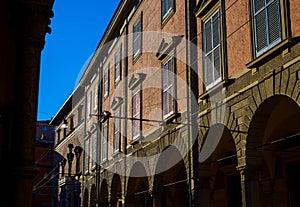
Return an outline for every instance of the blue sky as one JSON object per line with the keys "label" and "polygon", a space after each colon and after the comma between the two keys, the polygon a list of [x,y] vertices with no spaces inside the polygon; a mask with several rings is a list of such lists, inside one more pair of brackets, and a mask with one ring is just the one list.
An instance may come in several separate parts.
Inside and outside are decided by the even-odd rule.
{"label": "blue sky", "polygon": [[121,0],[110,0],[106,1],[100,0],[89,0],[85,1],[73,0],[55,0],[53,10],[54,16],[51,20],[51,25],[52,33],[46,35],[46,42],[41,57],[41,64],[39,90],[38,109],[37,120],[50,120],[58,111],[73,91],[80,72],[86,62],[95,50],[102,36],[120,1]]}

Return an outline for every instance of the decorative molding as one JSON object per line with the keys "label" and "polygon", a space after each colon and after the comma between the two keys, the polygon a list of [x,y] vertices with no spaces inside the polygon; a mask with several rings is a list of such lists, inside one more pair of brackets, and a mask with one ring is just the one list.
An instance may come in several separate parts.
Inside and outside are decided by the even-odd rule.
{"label": "decorative molding", "polygon": [[114,98],[111,105],[112,110],[116,110],[123,102],[123,98],[121,97],[114,97]]}
{"label": "decorative molding", "polygon": [[142,73],[136,73],[132,75],[128,86],[130,90],[134,90],[138,85],[142,83],[142,81],[144,81],[146,77],[146,74]]}

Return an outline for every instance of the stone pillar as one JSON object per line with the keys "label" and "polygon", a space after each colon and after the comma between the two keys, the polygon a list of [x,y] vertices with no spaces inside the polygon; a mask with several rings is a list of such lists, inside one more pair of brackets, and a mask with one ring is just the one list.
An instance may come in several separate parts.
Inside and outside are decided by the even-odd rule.
{"label": "stone pillar", "polygon": [[74,153],[72,152],[73,146],[73,144],[69,144],[68,146],[69,150],[69,153],[67,153],[68,167],[68,175],[70,178],[72,169],[72,164],[74,157]]}
{"label": "stone pillar", "polygon": [[241,179],[242,203],[243,207],[255,207],[259,206],[259,185],[258,181],[256,177],[256,172],[253,170],[251,170],[245,166],[240,166],[242,167],[237,167],[240,173]]}
{"label": "stone pillar", "polygon": [[32,207],[32,194],[33,180],[37,172],[37,168],[34,162],[34,157],[36,129],[37,111],[40,65],[40,60],[41,52],[44,46],[46,33],[51,31],[48,25],[50,22],[49,18],[53,17],[52,7],[55,0],[15,0],[11,5],[10,9],[13,13],[11,20],[15,29],[14,37],[16,41],[15,45],[16,53],[15,71],[11,73],[15,76],[13,92],[14,96],[13,105],[11,111],[12,116],[11,123],[11,134],[8,138],[9,140],[8,153],[10,157],[10,161],[6,167],[9,173],[8,177],[10,185],[8,191],[10,196],[5,199],[9,202],[8,206],[13,206]]}
{"label": "stone pillar", "polygon": [[61,177],[64,177],[65,175],[65,170],[66,160],[64,157],[60,163],[61,167]]}
{"label": "stone pillar", "polygon": [[81,203],[81,196],[80,198],[81,192],[81,183],[77,180],[75,180],[75,190],[74,188],[75,194],[75,207],[80,207]]}
{"label": "stone pillar", "polygon": [[66,186],[64,185],[65,186],[61,186],[60,196],[59,201],[60,199],[59,206],[60,207],[66,207]]}
{"label": "stone pillar", "polygon": [[210,182],[211,178],[210,175],[211,175],[209,166],[205,166],[200,164],[199,167],[199,201],[198,199],[199,206],[203,206],[207,207],[211,206],[211,200],[210,191],[211,193],[210,186]]}
{"label": "stone pillar", "polygon": [[76,175],[79,175],[80,171],[80,158],[83,150],[80,146],[76,146],[74,150],[76,159]]}

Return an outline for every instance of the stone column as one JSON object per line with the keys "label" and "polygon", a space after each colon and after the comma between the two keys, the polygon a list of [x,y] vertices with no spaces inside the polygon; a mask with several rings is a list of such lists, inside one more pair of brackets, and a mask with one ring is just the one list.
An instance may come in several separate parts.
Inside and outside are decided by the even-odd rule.
{"label": "stone column", "polygon": [[211,206],[210,201],[211,203],[210,188],[210,184],[211,176],[210,167],[203,164],[200,164],[199,167],[199,201],[198,199],[199,206],[204,206],[208,207]]}
{"label": "stone column", "polygon": [[73,174],[71,174],[72,170],[72,164],[74,157],[74,153],[72,152],[73,146],[73,144],[69,144],[68,146],[69,150],[69,153],[67,153],[68,167],[68,175],[69,177]]}
{"label": "stone column", "polygon": [[65,170],[66,160],[64,157],[60,163],[61,165],[61,177],[64,177],[65,175]]}
{"label": "stone column", "polygon": [[48,25],[50,22],[49,18],[53,17],[52,7],[55,0],[16,0],[12,2],[10,10],[13,12],[13,25],[15,29],[14,37],[16,41],[15,46],[16,56],[15,71],[11,73],[15,75],[15,80],[13,92],[14,96],[14,102],[12,110],[11,129],[11,133],[8,152],[11,159],[6,169],[9,173],[8,177],[10,185],[9,196],[7,199],[9,203],[8,206],[13,206],[32,207],[32,194],[33,180],[37,172],[37,168],[34,163],[35,140],[36,132],[37,109],[41,52],[44,46],[46,33],[51,31]]}
{"label": "stone column", "polygon": [[76,175],[79,175],[80,171],[80,158],[83,150],[80,146],[76,146],[74,150],[76,159]]}

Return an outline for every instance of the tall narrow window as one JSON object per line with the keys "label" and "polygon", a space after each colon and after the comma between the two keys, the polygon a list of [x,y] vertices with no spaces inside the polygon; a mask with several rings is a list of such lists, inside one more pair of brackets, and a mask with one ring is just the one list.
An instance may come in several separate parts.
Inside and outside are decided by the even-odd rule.
{"label": "tall narrow window", "polygon": [[83,105],[79,105],[77,110],[78,116],[77,116],[78,118],[77,121],[79,125],[83,120],[83,116],[84,118],[83,113]]}
{"label": "tall narrow window", "polygon": [[161,11],[162,21],[166,19],[171,12],[171,11],[175,10],[173,8],[174,4],[174,0],[161,0]]}
{"label": "tall narrow window", "polygon": [[98,102],[98,90],[99,88],[97,83],[94,87],[94,111],[97,110]]}
{"label": "tall narrow window", "polygon": [[90,117],[91,111],[92,106],[91,108],[92,102],[92,93],[91,91],[88,95],[87,100],[87,112],[86,117],[87,115],[87,120],[89,120],[91,116]]}
{"label": "tall narrow window", "polygon": [[122,65],[121,62],[121,48],[119,48],[115,55],[115,79],[114,81],[116,85],[120,80],[121,78]]}
{"label": "tall narrow window", "polygon": [[93,169],[96,165],[97,161],[97,138],[96,133],[92,138],[92,167]]}
{"label": "tall narrow window", "polygon": [[87,139],[85,141],[85,172],[88,172],[89,171],[89,167],[90,161],[89,163],[90,159],[89,161],[90,151],[90,141],[91,140]]}
{"label": "tall narrow window", "polygon": [[114,152],[118,152],[120,149],[120,145],[121,131],[120,133],[121,127],[121,122],[120,118],[117,118],[121,116],[120,110],[121,110],[119,106],[117,110],[116,108],[115,114],[114,123]]}
{"label": "tall narrow window", "polygon": [[206,88],[207,89],[211,88],[219,82],[220,82],[222,78],[221,65],[221,57],[222,59],[221,50],[221,42],[220,19],[220,14],[219,10],[213,14],[209,19],[204,22],[203,27],[203,36],[204,64],[204,81]]}
{"label": "tall narrow window", "polygon": [[173,113],[174,113],[175,106],[174,103],[174,94],[175,96],[174,89],[174,70],[175,72],[174,58],[172,58],[167,61],[167,62],[163,64],[162,76],[163,94],[163,118],[167,118],[169,116]]}
{"label": "tall narrow window", "polygon": [[135,58],[141,53],[142,47],[142,16],[140,16],[137,20],[133,26],[133,58]]}
{"label": "tall narrow window", "polygon": [[132,101],[132,114],[133,118],[132,123],[132,134],[134,140],[140,136],[141,128],[141,120],[139,120],[141,117],[141,90],[139,90],[133,94]]}
{"label": "tall narrow window", "polygon": [[254,23],[255,42],[256,52],[256,56],[260,55],[274,46],[281,41],[282,33],[281,22],[280,7],[279,0],[253,0]]}
{"label": "tall narrow window", "polygon": [[103,125],[102,132],[102,142],[101,147],[102,145],[101,150],[102,154],[101,155],[102,161],[104,161],[108,159],[108,124],[106,121]]}
{"label": "tall narrow window", "polygon": [[106,97],[108,96],[109,92],[109,64],[105,70],[104,69],[103,76],[103,96]]}

